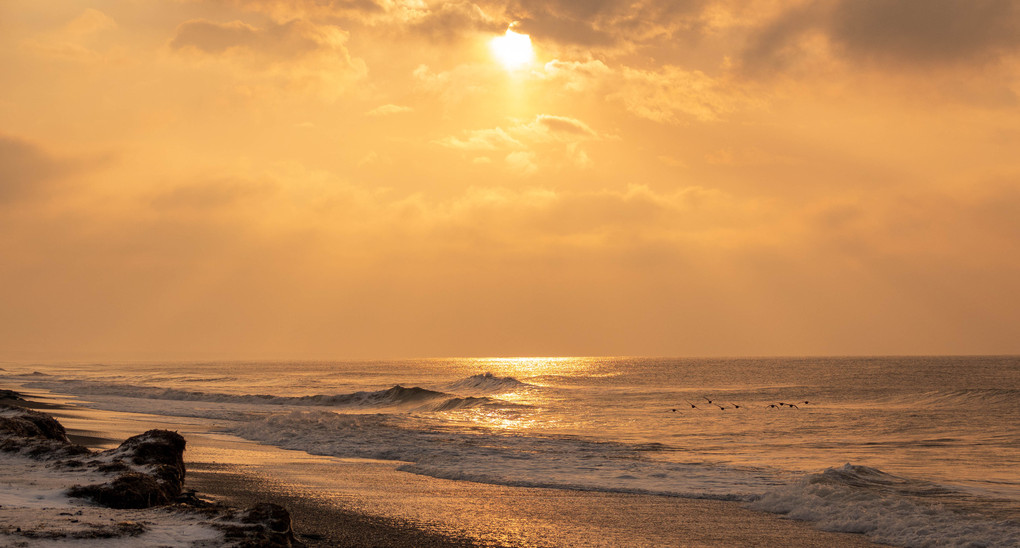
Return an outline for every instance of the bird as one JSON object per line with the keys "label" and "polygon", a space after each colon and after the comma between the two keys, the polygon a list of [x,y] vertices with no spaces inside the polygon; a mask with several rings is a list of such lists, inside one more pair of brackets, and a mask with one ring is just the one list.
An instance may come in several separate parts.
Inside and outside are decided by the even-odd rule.
{"label": "bird", "polygon": [[740,405],[736,404],[731,402],[731,404],[735,409],[739,409],[740,407]]}
{"label": "bird", "polygon": [[677,411],[677,409],[674,408],[670,410],[673,411],[671,412],[676,413]]}
{"label": "bird", "polygon": [[779,407],[775,404],[770,404],[766,407],[772,408],[776,408]]}
{"label": "bird", "polygon": [[793,404],[788,404],[788,406],[795,409],[799,409],[799,407],[797,405]]}
{"label": "bird", "polygon": [[697,409],[697,406],[688,400],[684,400],[691,406],[692,409]]}
{"label": "bird", "polygon": [[707,396],[703,396],[704,400],[705,398],[709,404],[713,403],[711,399],[710,400]]}
{"label": "bird", "polygon": [[720,410],[724,410],[727,408],[724,406],[720,405],[716,403],[712,405],[716,405]]}

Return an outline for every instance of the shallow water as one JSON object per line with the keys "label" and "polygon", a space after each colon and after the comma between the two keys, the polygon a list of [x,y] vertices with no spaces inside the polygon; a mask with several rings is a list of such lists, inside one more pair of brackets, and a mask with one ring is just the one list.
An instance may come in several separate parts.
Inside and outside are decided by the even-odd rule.
{"label": "shallow water", "polygon": [[825,529],[867,533],[871,539],[903,545],[1020,545],[1020,359],[1013,357],[932,357],[926,358],[668,359],[629,358],[471,359],[361,362],[7,365],[3,375],[26,386],[76,395],[101,408],[193,417],[215,423],[215,427],[257,441],[318,454],[402,461],[404,470],[435,477],[501,484],[742,500],[754,508],[808,520]]}

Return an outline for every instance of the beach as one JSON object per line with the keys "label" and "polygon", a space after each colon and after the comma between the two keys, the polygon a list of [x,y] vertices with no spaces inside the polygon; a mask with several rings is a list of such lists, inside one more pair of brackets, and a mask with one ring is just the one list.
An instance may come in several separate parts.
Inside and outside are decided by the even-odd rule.
{"label": "beach", "polygon": [[271,501],[289,510],[297,540],[311,546],[746,546],[782,543],[800,546],[913,546],[1020,546],[1017,458],[1017,362],[1013,357],[917,358],[664,359],[660,358],[461,358],[399,361],[4,364],[3,387],[25,394],[31,405],[58,418],[75,442],[107,452],[137,434],[155,429],[177,433],[186,440],[184,491],[194,490],[202,500],[241,509]]}
{"label": "beach", "polygon": [[[759,546],[783,543],[800,546],[875,546],[859,535],[821,532],[803,523],[748,510],[736,502],[686,499],[672,497],[503,486],[431,478],[398,471],[392,462],[322,457],[261,445],[219,433],[194,431],[194,425],[173,423],[160,416],[89,409],[52,394],[21,403],[52,414],[67,426],[70,439],[94,449],[114,448],[127,432],[160,427],[179,431],[187,438],[185,488],[196,490],[201,497],[241,507],[268,501],[285,506],[291,513],[297,538],[308,546]],[[144,511],[103,510],[101,516],[118,515],[117,521],[156,520]],[[168,545],[209,545],[210,540],[182,536],[176,541],[166,533],[157,540]],[[18,519],[30,522],[39,514],[19,514],[12,518],[10,507],[4,507],[8,527]],[[76,539],[79,544],[107,545],[108,539]]]}

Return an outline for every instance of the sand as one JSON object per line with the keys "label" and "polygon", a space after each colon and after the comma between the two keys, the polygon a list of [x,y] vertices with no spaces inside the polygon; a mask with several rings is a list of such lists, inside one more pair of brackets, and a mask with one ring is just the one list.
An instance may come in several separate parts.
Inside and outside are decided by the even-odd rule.
{"label": "sand", "polygon": [[856,547],[875,546],[860,535],[821,532],[804,523],[749,510],[737,502],[687,499],[659,496],[500,486],[431,478],[397,470],[401,463],[315,456],[266,446],[208,430],[207,423],[160,416],[92,410],[55,397],[47,401],[45,394],[38,397],[67,428],[76,441],[96,449],[112,448],[127,437],[150,428],[177,429],[189,441],[185,457],[188,474],[185,487],[197,490],[201,496],[242,506],[260,502],[275,502],[290,509],[298,538],[310,546],[746,546]]}

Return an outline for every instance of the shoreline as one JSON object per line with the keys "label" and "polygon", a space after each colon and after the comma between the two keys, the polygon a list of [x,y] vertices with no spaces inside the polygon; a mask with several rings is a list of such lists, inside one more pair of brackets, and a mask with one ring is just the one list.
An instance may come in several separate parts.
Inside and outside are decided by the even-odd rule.
{"label": "shoreline", "polygon": [[[858,548],[881,546],[858,534],[821,531],[806,523],[748,509],[741,502],[634,494],[481,484],[413,475],[382,464],[341,464],[339,469],[316,468],[314,474],[334,474],[339,486],[330,491],[311,492],[300,480],[257,466],[224,465],[192,462],[191,487],[234,505],[263,499],[289,508],[298,534],[309,533],[323,540],[310,542],[309,546],[509,546],[534,547],[583,546],[696,546],[703,547],[784,545],[821,548],[836,546]],[[362,485],[343,485],[355,476],[362,481],[390,486],[392,502],[364,500]],[[423,512],[416,505],[434,507]]]}
{"label": "shoreline", "polygon": [[866,547],[880,546],[857,534],[823,532],[806,523],[750,510],[738,502],[588,491],[516,487],[440,479],[399,471],[395,462],[358,462],[284,450],[209,432],[187,431],[191,424],[179,418],[101,411],[70,404],[45,404],[77,440],[91,448],[106,448],[116,444],[120,433],[159,423],[163,427],[179,426],[187,440],[185,489],[236,507],[264,501],[279,504],[290,511],[298,539],[310,546],[604,546],[738,546],[782,544],[818,548],[831,546]]}

